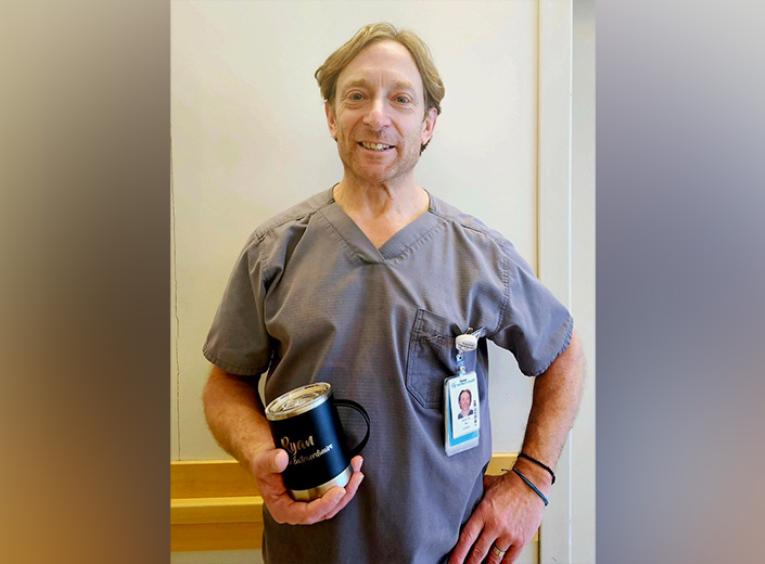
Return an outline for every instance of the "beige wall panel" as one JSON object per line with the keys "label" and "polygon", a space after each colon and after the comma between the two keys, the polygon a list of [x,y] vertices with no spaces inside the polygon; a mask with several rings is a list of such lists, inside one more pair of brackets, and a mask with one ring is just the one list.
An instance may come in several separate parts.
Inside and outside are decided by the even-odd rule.
{"label": "beige wall panel", "polygon": [[176,305],[176,297],[175,284],[177,279],[175,271],[175,261],[173,256],[175,249],[175,240],[174,236],[175,228],[173,215],[174,213],[174,206],[171,195],[171,281],[170,288],[171,292],[170,299],[171,305],[170,312],[171,318],[170,322],[171,332],[170,369],[171,377],[171,439],[170,443],[171,447],[171,459],[179,459],[180,453],[178,436],[179,426],[179,403],[177,400],[178,394],[179,372],[176,357],[178,341],[177,337],[178,315]]}

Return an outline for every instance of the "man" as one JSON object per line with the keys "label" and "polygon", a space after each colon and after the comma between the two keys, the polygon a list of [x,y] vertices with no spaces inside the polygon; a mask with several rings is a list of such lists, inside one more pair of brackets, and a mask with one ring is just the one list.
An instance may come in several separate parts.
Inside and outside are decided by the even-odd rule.
{"label": "man", "polygon": [[[388,24],[368,25],[328,58],[315,74],[325,101],[326,119],[345,170],[341,182],[265,223],[254,232],[238,259],[203,350],[214,366],[203,397],[209,426],[221,446],[251,469],[265,498],[263,555],[266,562],[482,562],[512,562],[537,529],[552,485],[552,470],[574,418],[581,390],[582,360],[570,313],[535,279],[528,266],[504,237],[428,193],[415,181],[414,168],[433,134],[445,90],[425,45],[411,32],[399,32]],[[328,381],[338,397],[353,399],[366,407],[373,424],[363,459],[354,457],[351,482],[309,503],[292,501],[279,474],[287,467],[287,453],[275,447],[253,381],[266,371],[265,401],[309,382]],[[523,451],[512,472],[496,478],[482,475],[491,456],[486,338],[513,352],[523,373],[537,377]],[[444,379],[464,372],[476,372],[481,435],[476,447],[447,457],[444,444]],[[463,354],[458,367],[454,338],[470,329],[484,331],[475,351]]]}
{"label": "man", "polygon": [[470,409],[472,402],[472,397],[471,393],[469,389],[465,389],[460,392],[458,401],[460,410],[458,417],[460,419],[467,417],[473,414],[473,410]]}

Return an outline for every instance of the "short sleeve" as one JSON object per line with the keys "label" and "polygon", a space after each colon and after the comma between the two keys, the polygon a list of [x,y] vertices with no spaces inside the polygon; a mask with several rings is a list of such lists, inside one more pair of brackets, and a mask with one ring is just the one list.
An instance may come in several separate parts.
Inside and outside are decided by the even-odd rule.
{"label": "short sleeve", "polygon": [[263,279],[263,263],[257,244],[249,243],[240,255],[231,274],[203,348],[203,354],[209,361],[227,372],[240,375],[258,375],[267,370],[270,359],[270,351],[269,340],[264,321],[265,285]]}
{"label": "short sleeve", "polygon": [[505,302],[501,311],[499,324],[496,332],[488,337],[499,346],[511,351],[515,356],[521,371],[528,376],[536,376],[546,371],[555,359],[570,345],[573,329],[573,319],[568,311],[536,277],[528,264],[517,252],[511,243],[505,242],[504,248],[507,262]]}

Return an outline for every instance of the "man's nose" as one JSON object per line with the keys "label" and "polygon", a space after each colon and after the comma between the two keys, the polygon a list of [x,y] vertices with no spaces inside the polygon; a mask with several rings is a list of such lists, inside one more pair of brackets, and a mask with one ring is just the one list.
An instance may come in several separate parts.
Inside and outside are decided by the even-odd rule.
{"label": "man's nose", "polygon": [[366,114],[364,117],[364,124],[374,130],[378,130],[383,128],[389,124],[389,117],[387,111],[386,101],[380,97],[376,97],[371,100],[370,105]]}

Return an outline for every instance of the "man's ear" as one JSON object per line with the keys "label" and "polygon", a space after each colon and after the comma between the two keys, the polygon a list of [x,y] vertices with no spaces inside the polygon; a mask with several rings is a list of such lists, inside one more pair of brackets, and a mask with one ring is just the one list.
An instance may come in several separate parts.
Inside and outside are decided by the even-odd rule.
{"label": "man's ear", "polygon": [[333,139],[337,139],[336,120],[333,108],[329,101],[325,101],[324,106],[325,114],[329,130]]}
{"label": "man's ear", "polygon": [[433,135],[438,115],[437,109],[432,107],[427,110],[423,120],[421,134],[421,146],[427,145]]}

